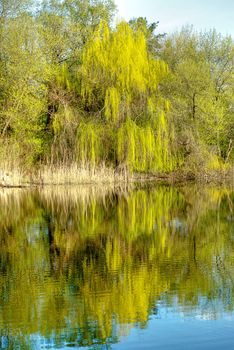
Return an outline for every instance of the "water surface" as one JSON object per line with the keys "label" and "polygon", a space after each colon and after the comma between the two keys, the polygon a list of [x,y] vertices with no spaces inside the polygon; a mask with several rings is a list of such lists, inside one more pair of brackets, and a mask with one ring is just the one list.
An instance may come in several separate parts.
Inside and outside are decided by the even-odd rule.
{"label": "water surface", "polygon": [[89,350],[113,349],[234,349],[234,193],[231,189],[193,186],[177,188],[168,186],[152,186],[148,188],[122,189],[112,189],[83,187],[54,188],[32,191],[17,191],[5,190],[0,192],[0,349],[68,349],[73,348]]}

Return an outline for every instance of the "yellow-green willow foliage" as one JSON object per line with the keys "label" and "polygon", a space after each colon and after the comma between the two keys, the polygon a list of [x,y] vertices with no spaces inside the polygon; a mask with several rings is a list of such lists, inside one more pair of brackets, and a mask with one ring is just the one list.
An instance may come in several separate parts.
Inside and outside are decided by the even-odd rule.
{"label": "yellow-green willow foliage", "polygon": [[55,75],[56,83],[57,83],[59,87],[66,89],[68,91],[70,91],[74,87],[71,81],[71,75],[69,71],[68,67],[66,63],[63,63],[61,66],[53,68],[55,69]]}
{"label": "yellow-green willow foliage", "polygon": [[120,97],[117,89],[113,87],[107,89],[105,97],[105,116],[107,120],[113,121],[115,122],[119,120],[119,113],[120,101]]}
{"label": "yellow-green willow foliage", "polygon": [[163,171],[172,170],[176,164],[176,160],[170,151],[170,137],[167,122],[164,112],[162,110],[157,117],[157,133],[149,124],[144,127],[139,126],[129,118],[127,118],[126,122],[121,125],[117,132],[117,158],[119,163],[126,164],[130,170],[145,171]]}
{"label": "yellow-green willow foliage", "polygon": [[[160,96],[159,84],[168,75],[168,68],[164,61],[153,59],[148,52],[144,34],[140,31],[134,32],[127,23],[121,22],[112,33],[105,22],[101,22],[92,39],[85,47],[83,55],[83,63],[80,71],[81,77],[81,94],[85,105],[94,118],[97,116],[97,108],[102,111],[98,114],[99,123],[102,115],[102,123],[109,126],[110,133],[115,136],[116,143],[111,139],[112,144],[109,148],[114,148],[114,159],[115,163],[126,166],[131,171],[167,171],[172,169],[175,164],[170,145],[171,135],[168,122],[169,103]],[[85,158],[93,164],[93,155]],[[84,141],[90,142],[85,136]]]}
{"label": "yellow-green willow foliage", "polygon": [[77,152],[78,160],[81,161],[82,165],[90,164],[94,166],[102,161],[104,152],[103,145],[103,136],[104,132],[102,126],[96,124],[91,122],[86,123],[81,123],[78,129],[77,138]]}

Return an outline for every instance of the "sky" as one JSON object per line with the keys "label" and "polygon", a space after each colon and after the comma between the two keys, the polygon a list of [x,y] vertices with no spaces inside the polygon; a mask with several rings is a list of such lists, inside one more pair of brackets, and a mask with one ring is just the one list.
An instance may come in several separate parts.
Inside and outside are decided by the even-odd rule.
{"label": "sky", "polygon": [[114,0],[119,10],[117,18],[128,20],[134,17],[146,17],[150,23],[159,21],[158,32],[161,33],[168,33],[180,29],[183,25],[192,24],[196,30],[207,30],[215,28],[219,32],[225,35],[230,33],[234,38],[234,0]]}

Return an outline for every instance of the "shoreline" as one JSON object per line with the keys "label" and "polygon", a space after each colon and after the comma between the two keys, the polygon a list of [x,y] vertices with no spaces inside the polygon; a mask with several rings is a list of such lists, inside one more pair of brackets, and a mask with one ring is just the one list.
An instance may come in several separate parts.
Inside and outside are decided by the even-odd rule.
{"label": "shoreline", "polygon": [[115,169],[103,166],[92,169],[79,167],[75,165],[68,167],[44,167],[34,170],[26,172],[18,169],[0,170],[0,188],[28,188],[50,186],[90,185],[113,185],[141,183],[156,183],[172,185],[171,184],[195,183],[208,184],[212,183],[217,184],[229,183],[234,185],[234,169],[233,167],[227,170],[223,170],[195,173],[190,172],[192,171],[176,171],[169,173],[132,173],[116,173]]}

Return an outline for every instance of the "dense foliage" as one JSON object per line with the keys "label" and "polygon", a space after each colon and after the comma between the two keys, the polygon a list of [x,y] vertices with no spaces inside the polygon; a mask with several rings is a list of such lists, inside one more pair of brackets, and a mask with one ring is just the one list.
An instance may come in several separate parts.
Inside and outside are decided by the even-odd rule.
{"label": "dense foliage", "polygon": [[0,0],[0,151],[2,161],[25,167],[33,167],[39,164],[69,165],[75,162],[83,166],[93,167],[103,164],[113,167],[120,171],[125,170],[141,172],[168,172],[178,169],[184,169],[195,172],[199,169],[221,169],[233,161],[234,116],[233,101],[234,48],[232,37],[223,37],[214,31],[198,34],[188,27],[170,36],[155,35],[157,23],[149,24],[144,18],[133,19],[129,23],[121,22],[113,26],[115,6],[112,0],[54,0],[32,1],[22,0],[10,1]]}

